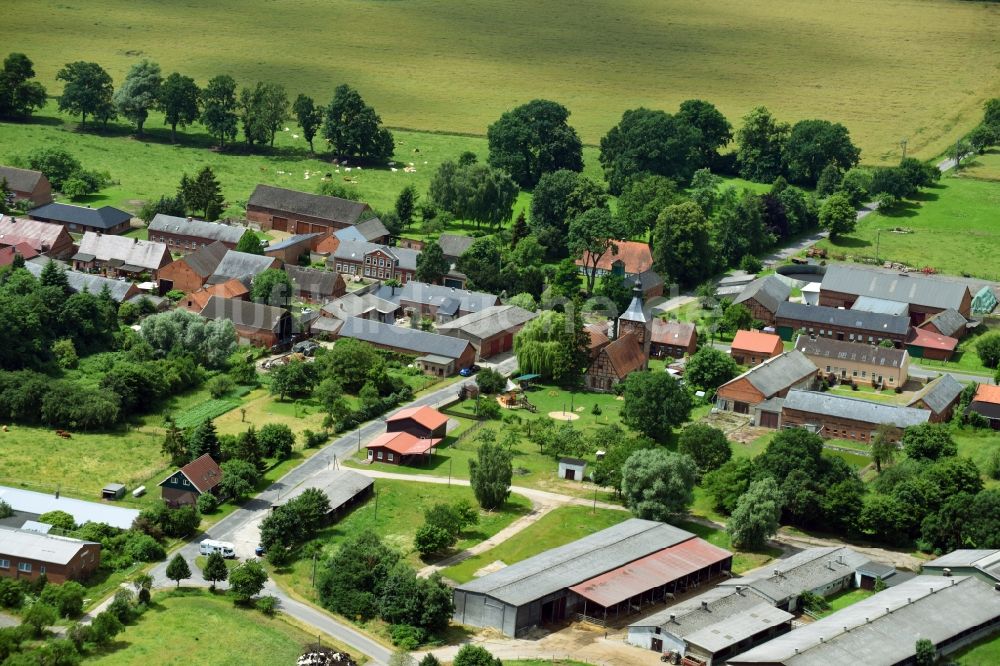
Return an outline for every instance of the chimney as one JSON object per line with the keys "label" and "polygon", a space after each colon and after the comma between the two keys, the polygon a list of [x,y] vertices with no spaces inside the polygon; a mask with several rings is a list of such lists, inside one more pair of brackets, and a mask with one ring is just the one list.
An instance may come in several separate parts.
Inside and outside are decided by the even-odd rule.
{"label": "chimney", "polygon": [[833,564],[833,560],[828,560],[827,564],[827,568],[831,570],[833,570],[834,569]]}
{"label": "chimney", "polygon": [[844,559],[843,554],[839,554],[837,560],[839,564],[844,564]]}
{"label": "chimney", "polygon": [[773,568],[773,576],[776,577],[781,577],[781,573],[779,569],[775,568],[774,570]]}
{"label": "chimney", "polygon": [[948,567],[944,567],[946,568],[943,568],[942,572],[945,577],[951,577],[952,573],[951,569]]}
{"label": "chimney", "polygon": [[[676,623],[676,619],[675,621],[676,615],[672,613],[669,616],[669,623]],[[1000,586],[1000,584],[997,585]]]}
{"label": "chimney", "polygon": [[709,606],[708,602],[703,600],[701,603],[702,609],[706,611],[710,610],[709,609],[708,606]]}

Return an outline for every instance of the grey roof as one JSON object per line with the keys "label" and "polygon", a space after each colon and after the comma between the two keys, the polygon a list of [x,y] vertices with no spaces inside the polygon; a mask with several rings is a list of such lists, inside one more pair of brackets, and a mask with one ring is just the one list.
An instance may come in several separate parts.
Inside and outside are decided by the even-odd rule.
{"label": "grey roof", "polygon": [[79,244],[78,254],[92,255],[97,261],[106,262],[121,260],[123,264],[149,270],[156,270],[170,261],[170,255],[166,245],[161,242],[135,239],[126,236],[99,234],[88,230],[83,236]]}
{"label": "grey roof", "polygon": [[336,332],[343,323],[343,320],[331,317],[321,316],[312,321],[309,325],[309,329],[314,332]]}
{"label": "grey roof", "polygon": [[456,260],[462,256],[472,245],[477,240],[469,236],[450,234],[441,234],[437,241],[442,250],[445,257]]}
{"label": "grey roof", "polygon": [[773,314],[781,303],[787,301],[791,293],[791,288],[784,282],[773,275],[769,275],[754,280],[745,286],[741,293],[734,299],[734,303],[741,303],[752,298],[758,302]]}
{"label": "grey roof", "polygon": [[455,360],[454,359],[433,354],[426,354],[416,359],[416,360],[438,365],[447,365]]}
{"label": "grey roof", "polygon": [[357,230],[366,241],[372,241],[389,236],[389,231],[385,226],[380,219],[376,217],[357,224],[355,227]]}
{"label": "grey roof", "polygon": [[76,556],[83,547],[95,543],[71,538],[46,534],[28,530],[20,530],[0,527],[0,554],[21,559],[29,559],[54,564],[66,565]]}
{"label": "grey roof", "polygon": [[234,244],[238,243],[247,229],[243,227],[233,226],[216,222],[210,222],[188,218],[157,214],[148,225],[148,231],[190,236],[207,240]]}
{"label": "grey roof", "polygon": [[907,359],[908,354],[906,350],[846,341],[835,340],[831,338],[821,337],[811,338],[807,335],[799,335],[795,343],[794,348],[810,357],[816,357],[837,361],[845,361],[881,367],[900,368]]}
{"label": "grey roof", "polygon": [[780,413],[784,403],[784,399],[779,397],[772,397],[754,406],[754,410],[772,413]]}
{"label": "grey roof", "polygon": [[323,492],[329,500],[331,510],[336,510],[373,485],[374,479],[354,471],[346,469],[338,469],[331,472],[325,473],[321,484],[303,483],[282,498],[282,503],[286,502],[302,494],[306,489],[315,488]]}
{"label": "grey roof", "polygon": [[[102,276],[64,269],[70,289],[77,293],[86,289],[90,294],[99,295],[106,285],[113,300],[118,303],[123,302],[134,286],[132,282],[107,278]],[[25,268],[37,278],[41,275],[45,263],[29,261],[25,263]]]}
{"label": "grey roof", "polygon": [[211,285],[222,283],[232,279],[242,280],[251,279],[271,267],[276,259],[266,256],[228,250],[207,281]]}
{"label": "grey roof", "polygon": [[926,406],[936,414],[942,413],[958,399],[964,389],[963,385],[956,380],[951,374],[945,373],[930,382],[916,394],[908,404],[910,406],[922,400]]}
{"label": "grey roof", "polygon": [[942,309],[960,307],[965,295],[969,290],[965,284],[912,273],[903,273],[873,270],[859,267],[833,264],[828,266],[822,281],[822,290],[862,296],[870,296],[881,299],[905,302],[909,304]]}
{"label": "grey roof", "polygon": [[651,321],[652,317],[644,308],[642,292],[642,283],[639,281],[634,281],[632,290],[633,296],[627,309],[619,316],[619,320],[633,321],[645,323]]}
{"label": "grey roof", "polygon": [[204,246],[178,260],[185,263],[198,275],[204,279],[212,275],[229,250],[221,241],[217,241]]}
{"label": "grey roof", "polygon": [[346,288],[342,278],[338,273],[324,270],[308,268],[287,264],[283,268],[300,291],[327,297],[331,296],[336,292]]}
{"label": "grey roof", "polygon": [[266,185],[258,184],[249,199],[248,206],[255,206],[293,213],[352,225],[357,223],[359,218],[368,208],[368,204],[335,197],[312,194]]}
{"label": "grey roof", "polygon": [[461,332],[480,339],[486,339],[524,324],[537,316],[536,314],[514,305],[494,305],[477,312],[473,312],[443,324],[439,324],[436,329],[441,332]]}
{"label": "grey roof", "polygon": [[408,248],[396,247],[391,248],[387,246],[364,241],[342,240],[332,255],[333,260],[342,260],[362,262],[365,255],[377,251],[381,251],[395,258],[400,269],[415,271],[419,252]]}
{"label": "grey roof", "polygon": [[967,320],[956,310],[950,308],[942,311],[926,319],[920,326],[924,328],[928,324],[933,322],[937,330],[943,335],[951,337],[957,337],[956,333],[962,331],[966,328]]}
{"label": "grey roof", "polygon": [[0,166],[0,181],[6,179],[9,189],[15,192],[30,192],[34,190],[38,183],[44,176],[40,171],[30,170],[6,166]]}
{"label": "grey roof", "polygon": [[406,302],[437,306],[438,314],[455,315],[460,311],[471,312],[479,311],[491,306],[499,304],[499,299],[496,295],[416,282],[411,280],[401,288],[396,287],[393,294],[393,288],[383,285],[374,293],[380,298],[397,303]]}
{"label": "grey roof", "polygon": [[963,567],[974,568],[996,581],[1000,582],[1000,550],[958,550],[923,565],[925,569],[929,568],[936,569]]}
{"label": "grey roof", "polygon": [[765,597],[747,587],[714,587],[698,595],[686,598],[658,612],[630,624],[629,627],[663,627],[674,636],[681,637],[710,625],[714,622],[767,601]]}
{"label": "grey roof", "polygon": [[774,604],[780,604],[789,598],[796,597],[805,590],[815,590],[840,580],[849,575],[868,562],[867,557],[847,547],[822,547],[803,550],[787,558],[776,560],[765,568],[761,568],[742,577],[733,578],[719,583],[720,587],[747,586],[767,598]]}
{"label": "grey roof", "polygon": [[660,286],[664,284],[663,278],[654,270],[650,269],[642,273],[634,275],[626,276],[623,281],[626,286],[630,288],[634,288],[636,282],[640,283],[643,290],[647,290],[653,287]]}
{"label": "grey roof", "polygon": [[927,410],[870,401],[827,393],[797,390],[793,389],[787,395],[784,402],[784,408],[877,425],[892,425],[901,428],[927,423],[932,413]]}
{"label": "grey roof", "polygon": [[8,503],[15,511],[38,515],[58,510],[63,511],[73,516],[74,522],[79,525],[90,522],[103,523],[122,529],[128,529],[139,514],[138,510],[111,506],[104,503],[84,501],[63,496],[57,497],[53,494],[42,493],[4,486],[0,486],[0,499]]}
{"label": "grey roof", "polygon": [[908,334],[910,323],[909,317],[840,309],[831,307],[788,302],[782,302],[776,312],[776,318],[808,322],[818,325],[830,325],[840,327],[860,329],[874,333],[904,335]]}
{"label": "grey roof", "polygon": [[781,664],[787,666],[886,666],[909,662],[914,658],[916,638],[925,638],[937,645],[962,633],[1000,618],[1000,595],[988,584],[974,577],[918,576],[856,603],[820,620],[803,626],[728,660],[731,666],[747,664]]}
{"label": "grey roof", "polygon": [[587,465],[586,461],[581,459],[569,457],[563,457],[559,459],[559,463],[569,465],[583,467]]}
{"label": "grey roof", "polygon": [[459,586],[458,590],[487,595],[511,605],[518,606],[607,572],[641,558],[692,538],[693,534],[670,525],[646,520],[631,519],[560,547],[555,548]]}
{"label": "grey roof", "polygon": [[355,293],[348,293],[343,296],[327,303],[322,306],[322,311],[339,319],[345,319],[349,317],[357,317],[374,311],[384,315],[396,312],[399,308],[398,304],[377,297],[370,293],[359,295]]}
{"label": "grey roof", "polygon": [[238,299],[230,299],[212,295],[199,315],[205,318],[216,320],[224,319],[232,321],[234,325],[260,330],[275,330],[283,316],[290,316],[286,309]]}
{"label": "grey roof", "polygon": [[131,214],[125,211],[108,206],[95,209],[89,207],[55,203],[50,203],[34,209],[29,212],[30,217],[51,221],[75,224],[96,229],[105,230],[113,228],[123,223],[128,223],[131,219]]}
{"label": "grey roof", "polygon": [[43,534],[48,534],[54,526],[50,524],[33,520],[26,520],[20,527],[21,530]]}
{"label": "grey roof", "polygon": [[745,378],[767,398],[769,398],[817,372],[817,368],[807,357],[797,350],[793,350],[767,360],[743,373],[726,384],[727,385]]}
{"label": "grey roof", "polygon": [[907,303],[876,298],[868,296],[859,296],[851,307],[851,310],[901,316],[909,316],[909,306]]}
{"label": "grey roof", "polygon": [[294,235],[276,243],[268,245],[265,249],[265,252],[271,252],[277,250],[281,250],[318,237],[322,235],[318,233],[307,233]]}
{"label": "grey roof", "polygon": [[406,350],[419,355],[430,354],[456,359],[462,356],[470,344],[467,340],[384,323],[350,316],[338,332],[339,337],[352,338],[379,345]]}

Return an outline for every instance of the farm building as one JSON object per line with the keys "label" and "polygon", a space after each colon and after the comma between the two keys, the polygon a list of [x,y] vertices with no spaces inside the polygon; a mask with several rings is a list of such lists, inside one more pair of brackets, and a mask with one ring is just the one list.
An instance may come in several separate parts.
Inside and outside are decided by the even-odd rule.
{"label": "farm building", "polygon": [[912,357],[934,360],[947,361],[952,357],[959,343],[957,338],[942,335],[932,330],[917,327],[913,327],[906,343],[906,348]]}
{"label": "farm building", "polygon": [[109,277],[122,277],[133,279],[148,273],[155,281],[159,270],[172,262],[169,250],[164,243],[140,240],[124,236],[106,235],[89,231],[83,235],[76,253],[72,256],[73,268],[81,272],[102,273]]}
{"label": "farm building", "polygon": [[368,461],[385,462],[400,465],[419,463],[427,459],[434,451],[434,447],[441,442],[441,438],[429,438],[419,437],[408,432],[402,431],[394,432],[390,431],[380,435],[366,445]]}
{"label": "farm building", "polygon": [[211,296],[199,314],[204,318],[216,320],[225,319],[232,321],[241,342],[252,344],[257,346],[270,347],[290,340],[293,332],[291,315],[285,309],[237,299],[225,298],[218,296]]}
{"label": "farm building", "polygon": [[917,576],[812,623],[806,624],[729,660],[729,666],[765,665],[770,666],[891,666],[914,663],[917,637],[931,641],[939,652],[946,655],[1000,630],[1000,591],[974,577]]}
{"label": "farm building", "polygon": [[223,475],[221,468],[210,455],[206,453],[176,471],[159,483],[162,498],[169,506],[195,505],[199,496],[205,493],[217,494],[219,485]]}
{"label": "farm building", "polygon": [[759,320],[770,326],[775,324],[775,314],[780,304],[788,300],[792,290],[787,284],[777,277],[771,275],[756,279],[745,286],[738,296],[734,299],[733,303],[745,305],[755,319]]}
{"label": "farm building", "polygon": [[611,391],[631,373],[645,369],[648,359],[639,340],[633,331],[622,335],[599,350],[595,358],[584,374],[584,383],[587,388],[594,391],[607,392]]}
{"label": "farm building", "polygon": [[411,308],[417,316],[430,316],[438,323],[444,323],[475,312],[480,312],[491,306],[500,305],[499,297],[488,293],[469,291],[452,287],[433,285],[414,281],[410,281],[401,287],[382,285],[373,293],[381,299],[397,303],[401,309]]}
{"label": "farm building", "polygon": [[891,340],[896,347],[902,347],[910,330],[910,319],[904,316],[848,310],[822,306],[811,306],[798,303],[786,302],[779,306],[775,319],[778,334],[784,340],[790,341],[799,333],[803,333],[845,341],[872,344],[879,344],[886,339]]}
{"label": "farm building", "polygon": [[147,227],[149,240],[166,244],[173,254],[188,254],[200,248],[219,242],[229,249],[235,249],[239,241],[248,230],[244,227],[234,226],[217,222],[208,222],[189,217],[185,218],[161,214],[156,214]]}
{"label": "farm building", "polygon": [[585,478],[587,462],[581,459],[568,458],[560,458],[558,462],[558,478],[573,481],[583,481]]}
{"label": "farm building", "polygon": [[729,658],[791,630],[793,614],[775,607],[768,599],[749,588],[718,587],[678,603],[628,626],[627,642],[635,646],[666,654],[679,655],[690,665],[709,666],[723,664]]}
{"label": "farm building", "polygon": [[971,294],[967,285],[961,282],[917,274],[864,268],[854,265],[829,265],[825,273],[821,285],[820,305],[838,308],[850,308],[859,297],[865,296],[908,304],[912,323],[916,325],[929,316],[947,309],[952,309],[967,317],[971,314]]}
{"label": "farm building", "polygon": [[780,424],[782,428],[801,427],[816,433],[825,438],[834,438],[869,443],[874,437],[879,426],[884,425],[897,427],[896,440],[905,427],[927,423],[930,418],[930,411],[871,401],[828,393],[809,391],[791,390],[785,398],[782,406]]}
{"label": "farm building", "polygon": [[329,500],[329,509],[324,519],[329,523],[335,522],[355,506],[362,503],[373,494],[374,486],[374,479],[354,471],[346,469],[337,469],[330,472],[324,472],[322,482],[301,484],[280,499],[283,503],[298,497],[307,489],[314,488],[323,492]]}
{"label": "farm building", "polygon": [[514,564],[459,586],[454,589],[455,621],[466,625],[494,628],[509,636],[517,636],[534,626],[556,622],[575,616],[603,623],[610,617],[618,617],[642,606],[658,603],[669,595],[677,594],[727,575],[731,569],[732,554],[705,541],[688,532],[664,523],[630,518],[619,524]]}
{"label": "farm building", "polygon": [[61,584],[69,580],[85,580],[100,567],[101,547],[99,543],[23,530],[0,527],[0,576],[29,581],[35,580],[44,574],[49,583]]}
{"label": "farm building", "polygon": [[262,230],[286,231],[292,234],[324,233],[358,224],[363,216],[371,210],[367,204],[336,197],[313,194],[267,185],[259,184],[249,198],[246,213],[247,219],[258,224]]}
{"label": "farm building", "polygon": [[920,573],[933,575],[954,576],[975,576],[992,585],[1000,584],[1000,550],[994,549],[959,549],[944,555],[932,561],[922,564]]}
{"label": "farm building", "polygon": [[38,253],[25,243],[21,243],[13,246],[4,246],[0,247],[0,266],[9,266],[13,264],[16,257],[20,257],[26,260],[39,256]]}
{"label": "farm building", "polygon": [[529,321],[538,315],[515,305],[494,305],[438,325],[436,329],[438,333],[468,340],[476,348],[477,360],[489,358],[512,349],[514,336]]}
{"label": "farm building", "polygon": [[[616,240],[614,247],[603,254],[597,262],[596,273],[599,276],[610,273],[625,277],[632,277],[647,272],[653,268],[653,262],[651,250],[647,243],[640,242]],[[582,257],[575,262],[582,272],[588,272],[594,265],[589,251],[585,251]]]}
{"label": "farm building", "polygon": [[681,358],[686,355],[694,354],[697,349],[697,330],[695,324],[688,322],[682,322],[675,320],[665,320],[658,318],[653,318],[652,323],[650,350],[650,355],[655,358],[669,357],[674,358]]}
{"label": "farm building", "polygon": [[178,290],[186,293],[190,293],[202,288],[215,271],[219,264],[229,251],[225,243],[221,241],[215,241],[196,250],[174,261],[161,269],[158,274],[160,292],[165,293],[172,290]]}
{"label": "farm building", "polygon": [[281,267],[281,261],[275,258],[230,250],[228,250],[206,281],[210,285],[220,284],[232,279],[237,279],[249,286],[253,278],[269,269]]}
{"label": "farm building", "polygon": [[321,307],[322,314],[342,321],[352,317],[378,321],[388,324],[394,324],[399,308],[398,304],[377,297],[370,293],[360,294],[356,293],[347,293],[333,301],[328,302]]}
{"label": "farm building", "polygon": [[475,348],[466,340],[384,323],[349,316],[337,332],[337,337],[357,339],[381,348],[405,354],[418,356],[416,365],[430,374],[441,376],[451,376],[460,370],[471,366],[475,359]]}
{"label": "farm building", "polygon": [[[753,414],[755,407],[774,398],[783,398],[792,388],[813,388],[818,372],[816,366],[800,352],[794,350],[763,362],[721,386],[716,393],[716,405],[718,409],[744,414]],[[777,427],[779,421],[773,410],[754,414],[754,422],[758,425],[766,427]]]}
{"label": "farm building", "polygon": [[275,258],[280,259],[283,263],[297,265],[302,257],[310,258],[311,250],[323,235],[318,233],[305,233],[291,236],[268,245],[264,249],[264,255]]}
{"label": "farm building", "polygon": [[311,303],[324,303],[342,296],[346,293],[346,285],[343,279],[338,273],[310,268],[306,268],[291,264],[285,264],[284,269],[294,284],[294,295]]}
{"label": "farm building", "polygon": [[781,355],[784,350],[781,338],[774,334],[757,331],[745,330],[738,330],[730,346],[730,355],[737,364],[753,366],[761,363],[768,359]]}
{"label": "farm building", "polygon": [[[92,294],[100,294],[106,286],[112,299],[119,304],[142,293],[135,284],[129,281],[111,279],[101,276],[70,270],[64,271],[70,287],[73,292],[80,292],[85,289]],[[44,257],[38,257],[25,263],[25,268],[37,278],[39,278],[44,267],[51,260]]]}
{"label": "farm building", "polygon": [[446,260],[453,264],[457,262],[473,244],[476,239],[469,236],[452,234],[441,234],[437,240]]}
{"label": "farm building", "polygon": [[966,335],[970,323],[963,316],[953,309],[947,309],[927,318],[916,327],[939,335],[960,339]]}
{"label": "farm building", "polygon": [[65,258],[72,254],[74,242],[71,236],[64,226],[22,218],[0,215],[0,247],[14,247],[22,245],[26,245],[38,254],[42,254],[57,259]]}
{"label": "farm building", "polygon": [[108,206],[95,209],[85,206],[81,206],[58,203],[50,203],[31,210],[28,215],[33,220],[64,225],[69,232],[82,233],[89,231],[99,232],[106,234],[120,234],[129,230],[132,216],[128,212]]}
{"label": "farm building", "polygon": [[82,525],[90,522],[103,523],[121,529],[129,529],[139,514],[138,510],[118,507],[99,502],[93,502],[69,498],[54,494],[42,493],[4,486],[0,486],[0,499],[10,505],[20,518],[35,519],[40,515],[54,511],[62,511],[71,515],[75,524]]}
{"label": "farm building", "polygon": [[930,382],[922,389],[916,393],[907,406],[931,411],[930,422],[938,423],[950,420],[964,388],[951,374],[944,373]]}
{"label": "farm building", "polygon": [[905,384],[908,378],[909,356],[907,350],[840,341],[831,339],[799,335],[793,347],[807,356],[820,370],[821,376],[834,381],[843,382],[850,381],[879,387],[896,388]]}
{"label": "farm building", "polygon": [[1000,387],[993,385],[983,383],[978,385],[976,392],[967,408],[969,412],[974,412],[985,418],[988,422],[991,428],[995,430],[1000,430]]}
{"label": "farm building", "polygon": [[8,190],[13,194],[15,203],[26,201],[33,207],[40,207],[53,201],[51,184],[43,172],[6,166],[0,166],[0,181],[6,181]]}
{"label": "farm building", "polygon": [[419,252],[411,249],[381,245],[362,241],[344,241],[339,242],[326,263],[328,269],[354,276],[363,276],[370,279],[381,280],[397,279],[400,283],[406,284],[414,278]]}
{"label": "farm building", "polygon": [[386,419],[386,427],[388,432],[406,432],[421,438],[443,438],[446,433],[448,417],[431,406],[426,405],[402,409]]}
{"label": "farm building", "polygon": [[229,299],[247,300],[250,292],[249,288],[237,279],[231,279],[226,282],[209,286],[187,294],[182,300],[178,302],[180,306],[196,314],[201,312],[213,296]]}

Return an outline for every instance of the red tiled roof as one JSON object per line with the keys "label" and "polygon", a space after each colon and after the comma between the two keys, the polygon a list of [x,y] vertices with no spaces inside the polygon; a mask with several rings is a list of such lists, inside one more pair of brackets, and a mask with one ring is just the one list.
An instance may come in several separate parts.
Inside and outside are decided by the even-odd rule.
{"label": "red tiled roof", "polygon": [[590,601],[605,607],[611,606],[660,586],[664,585],[732,557],[731,553],[700,538],[695,537],[568,588]]}
{"label": "red tiled roof", "polygon": [[218,464],[211,458],[209,454],[205,454],[181,468],[181,471],[195,487],[199,492],[204,493],[209,491],[220,483],[222,478],[222,471]]}
{"label": "red tiled roof", "polygon": [[953,351],[959,342],[956,338],[945,336],[935,332],[921,328],[912,328],[910,337],[907,344],[925,348],[949,351]]}
{"label": "red tiled roof", "polygon": [[386,422],[393,422],[406,419],[411,419],[420,425],[430,430],[435,430],[447,423],[448,417],[432,407],[424,405],[425,406],[414,407],[401,410],[394,415],[388,418]]}
{"label": "red tiled roof", "polygon": [[26,242],[20,242],[15,246],[11,246],[0,248],[0,266],[6,266],[12,264],[16,255],[20,255],[27,260],[39,256],[39,253]]}
{"label": "red tiled roof", "polygon": [[652,322],[653,326],[651,336],[651,341],[655,343],[685,347],[689,346],[695,331],[695,326],[693,323],[681,322],[675,320],[665,321],[655,317]]}
{"label": "red tiled roof", "polygon": [[642,369],[646,361],[643,349],[639,341],[631,332],[608,344],[602,352],[608,355],[611,364],[618,378],[623,379],[632,372]]}
{"label": "red tiled roof", "polygon": [[1000,405],[1000,386],[981,383],[978,387],[974,397],[973,401],[978,402],[982,402]]}
{"label": "red tiled roof", "polygon": [[781,338],[777,335],[758,331],[738,330],[731,345],[731,349],[760,353],[772,353],[777,349],[782,349]]}
{"label": "red tiled roof", "polygon": [[413,455],[426,453],[443,440],[439,438],[419,438],[407,432],[388,432],[382,434],[365,446],[369,449],[378,448],[384,448],[401,455]]}
{"label": "red tiled roof", "polygon": [[[597,268],[606,271],[611,271],[614,264],[619,261],[623,262],[625,272],[629,274],[640,274],[652,269],[653,263],[650,247],[647,243],[616,240],[617,252],[609,249],[598,261]],[[585,252],[582,258],[575,261],[576,265],[589,268],[592,264],[589,252]]]}
{"label": "red tiled roof", "polygon": [[592,351],[598,350],[609,343],[610,341],[606,333],[607,329],[606,326],[595,324],[589,324],[584,327],[590,338],[589,347]]}

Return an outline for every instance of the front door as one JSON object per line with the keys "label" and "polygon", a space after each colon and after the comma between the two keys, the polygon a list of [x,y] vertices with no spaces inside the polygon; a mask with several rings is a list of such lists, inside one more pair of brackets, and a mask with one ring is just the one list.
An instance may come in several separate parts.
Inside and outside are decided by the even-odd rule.
{"label": "front door", "polygon": [[567,468],[565,471],[565,479],[568,480],[575,480],[575,470]]}
{"label": "front door", "polygon": [[272,229],[278,231],[287,231],[288,222],[287,218],[279,217],[272,217]]}
{"label": "front door", "polygon": [[651,649],[656,652],[662,652],[663,648],[663,644],[662,639],[658,638],[651,638]]}

